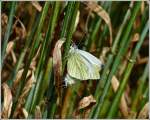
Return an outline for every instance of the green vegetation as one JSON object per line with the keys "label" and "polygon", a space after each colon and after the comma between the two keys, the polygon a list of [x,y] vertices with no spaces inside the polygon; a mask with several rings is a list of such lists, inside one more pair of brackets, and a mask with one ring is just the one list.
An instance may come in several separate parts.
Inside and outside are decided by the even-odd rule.
{"label": "green vegetation", "polygon": [[[1,1],[1,24],[2,28],[1,35],[1,78],[2,96],[1,102],[2,118],[28,118],[36,119],[41,118],[45,119],[60,118],[98,118],[104,119],[107,118],[148,118],[148,114],[149,108],[145,107],[149,102],[149,86],[148,82],[149,64],[148,65],[149,31],[149,6],[147,2],[113,2],[109,1],[89,2],[81,2],[77,1],[67,2],[54,1],[38,2],[10,2]],[[105,65],[103,69],[100,72],[101,80],[86,80],[84,81],[78,80],[75,84],[64,87],[64,80],[67,73],[67,60],[70,47],[74,42],[79,48],[92,54],[102,61]],[[64,41],[62,44],[58,43],[62,40]],[[143,108],[146,109],[143,113]]]}

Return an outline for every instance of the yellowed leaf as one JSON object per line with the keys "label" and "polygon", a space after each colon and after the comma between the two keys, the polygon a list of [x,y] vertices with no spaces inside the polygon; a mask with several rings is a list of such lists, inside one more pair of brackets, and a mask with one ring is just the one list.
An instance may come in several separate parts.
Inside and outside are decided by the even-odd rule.
{"label": "yellowed leaf", "polygon": [[94,1],[87,1],[85,2],[86,1],[82,2],[87,5],[90,9],[96,13],[105,21],[109,28],[110,36],[110,45],[112,45],[112,27],[111,20],[108,13],[99,5]]}
{"label": "yellowed leaf", "polygon": [[38,1],[33,1],[31,2],[34,7],[40,12],[42,11],[42,7],[39,3]]}
{"label": "yellowed leaf", "polygon": [[42,116],[41,111],[39,106],[36,106],[35,111],[35,119],[42,119]]}
{"label": "yellowed leaf", "polygon": [[[129,108],[128,108],[127,104],[124,93],[121,98],[120,104],[119,109],[120,107],[121,112],[125,118],[127,118],[129,113],[128,112]],[[117,78],[116,78],[114,75],[111,81],[111,82],[114,92],[116,92],[119,86],[119,82]]]}
{"label": "yellowed leaf", "polygon": [[90,96],[85,97],[81,100],[80,101],[78,107],[79,110],[87,107],[94,103],[95,105],[96,101],[92,95],[88,95]]}
{"label": "yellowed leaf", "polygon": [[147,102],[144,106],[142,110],[140,112],[138,116],[138,119],[147,119],[149,115],[149,102]]}
{"label": "yellowed leaf", "polygon": [[6,83],[3,83],[2,86],[2,88],[4,92],[4,101],[2,111],[2,118],[6,118],[5,119],[10,117],[12,106],[12,95],[11,91],[9,87]]}
{"label": "yellowed leaf", "polygon": [[58,105],[61,105],[62,103],[62,99],[61,101],[62,97],[62,81],[63,83],[62,78],[62,61],[61,48],[65,40],[60,39],[60,41],[59,39],[55,45],[55,47],[53,51],[53,64],[54,72],[55,84],[56,90],[58,97],[57,101]]}

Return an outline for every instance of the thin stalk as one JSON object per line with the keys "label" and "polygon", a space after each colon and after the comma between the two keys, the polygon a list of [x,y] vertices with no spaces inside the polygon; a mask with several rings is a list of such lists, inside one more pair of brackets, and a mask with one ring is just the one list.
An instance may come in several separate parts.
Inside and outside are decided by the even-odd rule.
{"label": "thin stalk", "polygon": [[48,49],[48,45],[47,45],[49,41],[49,45],[51,43],[54,30],[57,20],[58,15],[60,8],[60,2],[55,2],[54,5],[54,9],[51,21],[49,28],[48,34],[46,36],[45,42],[44,42],[42,51],[41,54],[42,52],[39,63],[37,68],[40,68],[38,69],[37,70],[35,76],[37,80],[37,85],[35,87],[33,98],[32,100],[31,111],[35,109],[36,104],[39,104],[36,102],[40,100],[36,98],[40,96],[39,95],[40,91],[39,91],[41,88],[41,86],[44,81],[42,79],[40,80],[42,81],[38,80],[38,74],[39,74],[41,69],[40,69],[42,66],[42,69],[44,64],[40,61],[43,61],[44,55],[45,57],[47,52],[46,49]]}
{"label": "thin stalk", "polygon": [[66,13],[64,18],[62,26],[62,30],[60,31],[62,31],[60,35],[60,38],[65,38],[67,34],[67,29],[68,31],[69,24],[68,24],[70,20],[72,15],[72,11],[74,7],[72,6],[74,6],[74,2],[68,2]]}
{"label": "thin stalk", "polygon": [[[105,38],[104,38],[108,32],[108,27],[105,23],[103,31],[100,33],[100,37],[98,39],[98,43],[96,44],[97,46],[96,45],[97,49],[97,53],[100,54],[102,49],[102,48]],[[107,4],[107,9],[109,15],[111,11],[111,8],[112,2],[107,2],[108,6]]]}
{"label": "thin stalk", "polygon": [[119,87],[115,97],[114,99],[111,107],[107,117],[109,118],[113,118],[115,115],[118,108],[118,104],[122,95],[122,93],[123,93],[128,80],[129,76],[134,65],[134,61],[135,61],[140,48],[143,42],[145,37],[147,34],[149,27],[149,20],[146,24],[142,33],[140,39],[137,44],[134,50],[130,59],[131,62],[129,62],[125,71],[125,73],[122,81]]}
{"label": "thin stalk", "polygon": [[22,79],[20,84],[19,85],[18,92],[17,90],[16,100],[18,100],[19,95],[20,95],[24,85],[25,85],[26,80],[26,76],[30,65],[31,61],[34,56],[35,51],[37,46],[38,46],[40,41],[39,37],[40,39],[40,34],[43,26],[44,20],[47,14],[49,6],[49,2],[46,2],[44,7],[43,10],[41,17],[40,22],[38,27],[34,38],[34,42],[32,43],[32,47],[30,53],[29,54],[29,58],[25,67],[23,74],[21,78]]}
{"label": "thin stalk", "polygon": [[30,34],[30,32],[28,33],[26,41],[25,46],[22,51],[20,57],[19,55],[19,60],[17,62],[13,71],[12,71],[10,79],[8,80],[8,84],[11,88],[13,82],[16,78],[16,75],[18,71],[19,70],[22,63],[24,59],[27,49],[28,49],[31,42],[34,34],[35,34],[36,29],[40,19],[40,16],[39,16],[36,18],[37,17],[33,18],[35,21],[35,22],[32,27],[33,28],[31,32]]}
{"label": "thin stalk", "polygon": [[[112,53],[108,55],[107,62],[105,66],[103,71],[102,72],[101,79],[98,84],[94,95],[97,101],[99,97],[100,99],[101,94],[98,92],[101,91],[102,87],[103,89],[106,82],[107,74],[107,72],[112,64],[114,57],[115,54],[114,54],[117,49],[118,44],[120,40],[123,30],[124,29],[126,24],[127,24],[128,20],[131,15],[131,9],[129,8],[126,13],[122,23],[120,27],[117,35],[114,40],[114,42],[112,48]],[[90,117],[91,119],[93,112],[94,114],[94,109],[92,109],[92,111],[90,113]],[[131,2],[130,5],[131,7]]]}
{"label": "thin stalk", "polygon": [[121,44],[120,49],[116,57],[112,66],[112,68],[108,76],[108,78],[105,84],[105,87],[102,95],[100,99],[97,107],[96,112],[93,117],[96,118],[98,117],[99,113],[100,110],[103,102],[108,91],[110,84],[111,80],[113,76],[116,72],[119,65],[121,61],[121,59],[127,50],[127,49],[129,45],[130,39],[128,39],[130,33],[132,28],[132,26],[135,20],[137,14],[140,7],[141,2],[136,2],[132,12],[131,18],[127,26],[127,28],[125,32],[121,41]]}
{"label": "thin stalk", "polygon": [[142,98],[143,98],[140,103],[140,108],[138,109],[142,109],[144,106],[149,100],[149,86],[146,86],[146,88],[143,94]]}
{"label": "thin stalk", "polygon": [[75,2],[74,6],[74,10],[71,18],[72,18],[70,25],[70,29],[69,27],[68,32],[65,44],[64,43],[64,48],[63,61],[63,65],[62,63],[63,67],[62,71],[64,72],[64,69],[66,65],[66,61],[65,58],[67,57],[68,53],[68,52],[70,48],[71,41],[74,30],[74,27],[76,19],[77,13],[80,3],[79,2]]}
{"label": "thin stalk", "polygon": [[144,84],[145,86],[145,82],[148,77],[148,74],[149,64],[147,64],[143,73],[143,74],[139,80],[139,84],[140,83],[137,89],[135,96],[132,98],[134,98],[131,109],[132,111],[137,112],[137,106],[139,102],[139,100],[142,95],[143,88],[145,87]]}
{"label": "thin stalk", "polygon": [[1,58],[1,68],[3,66],[3,62],[5,55],[7,45],[9,37],[10,36],[13,23],[13,18],[14,16],[17,3],[18,2],[13,1],[11,5],[11,10],[10,11],[9,18],[7,26],[5,36],[4,34],[4,38],[2,42]]}
{"label": "thin stalk", "polygon": [[48,31],[45,38],[44,43],[43,42],[41,53],[40,60],[39,60],[36,72],[36,75],[38,75],[41,69],[43,69],[44,64],[42,63],[45,63],[45,58],[47,57],[44,57],[48,54],[47,53],[50,49],[50,45],[52,40],[55,27],[57,22],[58,14],[60,10],[60,2],[54,2],[53,6],[54,8],[53,9],[52,16],[49,23],[48,27]]}

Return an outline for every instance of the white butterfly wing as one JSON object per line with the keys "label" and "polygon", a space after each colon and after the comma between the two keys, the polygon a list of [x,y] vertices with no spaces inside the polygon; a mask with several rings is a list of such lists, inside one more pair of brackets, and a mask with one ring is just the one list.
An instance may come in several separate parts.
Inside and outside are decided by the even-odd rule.
{"label": "white butterfly wing", "polygon": [[[99,66],[100,62],[99,62],[95,64],[92,63],[94,62],[90,62],[91,60],[89,61],[87,57],[85,57],[77,51],[72,52],[74,53],[71,52],[71,56],[68,59],[67,67],[68,73],[71,77],[81,80],[96,79],[100,79],[100,73],[99,75],[100,68]],[[77,48],[76,50],[78,50]],[[94,59],[95,61],[95,58]],[[99,65],[96,65],[97,64]]]}
{"label": "white butterfly wing", "polygon": [[70,77],[68,73],[65,78],[65,83],[67,87],[68,83],[70,85],[75,83],[75,80],[71,77]]}
{"label": "white butterfly wing", "polygon": [[102,67],[103,64],[102,63],[100,60],[91,54],[85,51],[77,49],[77,52],[80,54],[92,64],[99,65],[97,66]]}

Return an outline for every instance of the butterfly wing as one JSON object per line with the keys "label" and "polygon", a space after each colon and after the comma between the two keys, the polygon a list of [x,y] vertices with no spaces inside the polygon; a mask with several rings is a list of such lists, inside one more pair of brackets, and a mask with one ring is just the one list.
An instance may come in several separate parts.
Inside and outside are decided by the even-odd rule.
{"label": "butterfly wing", "polygon": [[65,83],[67,87],[68,83],[70,85],[75,83],[75,81],[68,73],[65,78]]}
{"label": "butterfly wing", "polygon": [[101,61],[97,58],[91,54],[85,51],[77,49],[77,52],[81,54],[79,55],[83,55],[81,56],[83,57],[87,60],[92,64],[94,64],[100,67],[101,69],[103,65]]}
{"label": "butterfly wing", "polygon": [[68,60],[67,67],[68,73],[71,77],[81,80],[96,79],[100,79],[100,73],[99,75],[100,67],[98,66],[99,65],[93,64],[87,59],[82,55],[81,56],[80,52],[77,51],[73,53],[74,54],[70,56]]}

